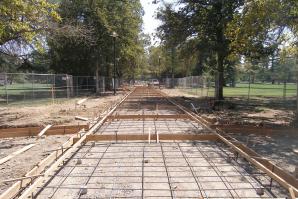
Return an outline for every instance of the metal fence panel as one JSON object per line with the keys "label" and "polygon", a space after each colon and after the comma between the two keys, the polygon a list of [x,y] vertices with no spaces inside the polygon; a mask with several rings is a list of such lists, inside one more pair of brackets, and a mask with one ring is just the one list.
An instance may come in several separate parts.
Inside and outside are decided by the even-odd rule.
{"label": "metal fence panel", "polygon": [[[23,73],[0,73],[0,105],[17,104],[27,104],[25,103],[31,104],[34,102],[46,101],[50,101],[61,100],[73,97],[87,96],[96,93],[96,77],[92,76],[75,76],[64,74],[45,74]],[[98,93],[105,92],[105,77],[100,77],[98,82],[99,88]]]}

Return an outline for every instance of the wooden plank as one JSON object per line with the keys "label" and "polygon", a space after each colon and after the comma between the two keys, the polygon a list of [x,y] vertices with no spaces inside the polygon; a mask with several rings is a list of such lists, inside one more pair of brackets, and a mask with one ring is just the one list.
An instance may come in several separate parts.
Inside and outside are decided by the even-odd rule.
{"label": "wooden plank", "polygon": [[[62,148],[63,148],[65,152],[65,148],[66,149],[73,145],[74,141],[74,139],[79,135],[74,135],[67,141],[63,144],[61,148],[52,153],[40,162],[25,175],[25,177],[41,175],[39,174],[54,161],[62,155]],[[30,177],[29,179],[26,178],[24,179],[15,183],[8,189],[5,192],[0,195],[0,199],[9,199],[13,198],[18,194],[21,189],[25,187],[32,182],[31,181]],[[78,134],[80,132],[79,130]]]}
{"label": "wooden plank", "polygon": [[108,117],[108,120],[112,120],[129,119],[140,119],[156,119],[154,120],[161,119],[189,119],[189,116],[185,114],[179,114],[177,115],[113,115]]}
{"label": "wooden plank", "polygon": [[262,164],[260,161],[260,159],[258,160],[252,157],[238,146],[236,146],[233,144],[231,142],[221,135],[218,134],[219,139],[226,144],[232,148],[248,161],[250,162],[256,167],[264,172],[270,177],[272,178],[285,188],[288,190],[288,189],[292,187],[294,192],[297,194],[298,192],[298,186],[297,182],[294,182],[294,184],[291,180],[291,176],[289,175],[281,175],[281,173],[277,173],[276,170],[278,167],[274,168],[274,172],[273,173],[272,168],[268,168],[266,165],[269,161],[264,164],[264,160]]}
{"label": "wooden plank", "polygon": [[52,126],[53,125],[48,125],[36,136],[39,138],[45,134],[47,130],[51,128]]}
{"label": "wooden plank", "polygon": [[[119,105],[121,105],[126,98],[126,97],[130,95],[134,90],[130,91],[125,97],[110,110],[101,120],[97,123],[84,135],[70,148],[61,156],[53,163],[49,169],[45,171],[44,176],[42,176],[36,179],[32,185],[26,189],[23,193],[19,198],[20,199],[26,199],[32,195],[32,194],[36,189],[38,187],[51,178],[51,176],[66,158],[70,157],[81,145],[86,139],[87,135],[89,135],[93,133],[98,130],[98,129],[107,119],[107,117],[113,113]],[[0,199],[2,199],[1,196]],[[7,198],[2,198],[5,199]]]}
{"label": "wooden plank", "polygon": [[273,133],[281,133],[285,134],[292,133],[298,133],[298,129],[296,128],[275,128],[257,127],[249,126],[231,125],[211,125],[211,127],[215,128],[219,128],[227,132],[231,133],[235,133],[252,134],[256,134],[269,135]]}
{"label": "wooden plank", "polygon": [[76,105],[80,105],[86,101],[87,101],[88,98],[83,98],[85,99],[82,99],[76,102]]}
{"label": "wooden plank", "polygon": [[[260,160],[262,159],[257,160],[251,157],[248,153],[253,154],[255,154],[255,156],[258,156],[258,154],[254,152],[254,151],[250,149],[245,151],[242,150],[243,146],[237,144],[237,146],[216,132],[210,127],[210,123],[199,116],[197,115],[192,114],[188,109],[176,103],[167,97],[168,96],[160,91],[157,92],[159,92],[165,97],[166,97],[168,101],[174,104],[187,114],[195,121],[196,121],[202,125],[207,129],[216,134],[221,141],[225,143],[236,151],[254,165],[276,181],[281,185],[288,190],[290,188],[292,188],[294,193],[298,196],[298,186],[296,178],[294,182],[290,179],[295,178],[289,174],[288,174],[281,169],[275,165],[274,164],[275,169],[273,170],[276,172],[272,172],[272,168],[273,164],[269,165],[269,161],[265,160]],[[221,129],[217,129],[219,130],[223,132]],[[238,147],[238,146],[242,147],[242,149]],[[272,167],[269,170],[268,167]]]}
{"label": "wooden plank", "polygon": [[0,160],[0,165],[8,161],[14,157],[28,150],[34,146],[35,146],[35,144],[32,144],[28,145],[17,151],[16,151],[9,155],[1,159]]}
{"label": "wooden plank", "polygon": [[75,120],[77,120],[88,121],[90,119],[83,117],[79,116],[75,116]]}
{"label": "wooden plank", "polygon": [[[0,138],[9,138],[20,137],[33,136],[37,136],[40,131],[42,130],[41,127],[29,127],[27,128],[16,128],[0,129]],[[89,126],[87,125],[70,125],[68,126],[53,126],[45,132],[45,135],[55,135],[72,134],[83,128],[86,130],[88,130]]]}
{"label": "wooden plank", "polygon": [[4,132],[25,132],[32,131],[37,132],[35,131],[40,131],[42,127],[17,127],[15,128],[6,128],[0,129],[0,134]]}
{"label": "wooden plank", "polygon": [[11,179],[2,181],[3,183],[12,182],[18,181],[30,178],[31,179],[38,177],[43,176],[43,174],[38,174],[40,175],[28,176],[17,178]]}
{"label": "wooden plank", "polygon": [[290,187],[289,190],[290,195],[291,199],[296,199],[296,197],[292,187]]}
{"label": "wooden plank", "polygon": [[[143,140],[147,141],[148,139],[149,134],[130,134],[110,135],[96,135],[92,134],[94,135],[87,135],[86,140],[87,141],[112,141],[116,140],[123,141],[139,140]],[[159,140],[207,140],[214,141],[218,140],[218,139],[217,135],[213,134],[159,134]],[[150,136],[150,140],[157,140],[157,135],[155,134],[151,134]]]}

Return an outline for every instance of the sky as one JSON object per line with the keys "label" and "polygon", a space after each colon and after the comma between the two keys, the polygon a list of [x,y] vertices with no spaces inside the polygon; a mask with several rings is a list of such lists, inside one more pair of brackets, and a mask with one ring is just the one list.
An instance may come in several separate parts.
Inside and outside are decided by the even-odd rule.
{"label": "sky", "polygon": [[[155,17],[158,7],[162,5],[161,0],[156,0],[159,3],[153,3],[155,0],[141,0],[141,3],[143,7],[145,13],[143,17],[143,32],[147,34],[150,34],[152,44],[158,40],[154,40],[153,37],[154,33],[156,33],[156,29],[161,23],[159,20],[155,19]],[[166,3],[170,3],[175,2],[175,0],[162,0]]]}

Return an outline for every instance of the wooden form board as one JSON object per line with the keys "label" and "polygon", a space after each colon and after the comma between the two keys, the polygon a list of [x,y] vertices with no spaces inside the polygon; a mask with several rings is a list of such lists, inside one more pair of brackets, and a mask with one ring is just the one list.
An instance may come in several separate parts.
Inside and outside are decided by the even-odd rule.
{"label": "wooden form board", "polygon": [[[245,146],[241,144],[237,144],[237,145],[234,144],[223,136],[218,134],[218,136],[222,142],[223,142],[229,146],[235,151],[256,167],[267,174],[267,175],[273,179],[281,185],[288,190],[291,188],[296,195],[298,195],[298,182],[293,176],[282,170],[282,169],[275,165],[270,162],[270,161],[266,160],[252,150]],[[252,156],[252,154],[256,155],[257,156]]]}
{"label": "wooden form board", "polygon": [[[118,103],[99,121],[93,126],[89,130],[88,132],[77,140],[74,139],[74,144],[50,166],[51,167],[44,172],[44,176],[42,176],[36,179],[31,186],[26,189],[19,198],[20,199],[28,199],[29,196],[30,198],[33,192],[40,186],[45,182],[50,179],[51,176],[56,170],[65,160],[67,158],[71,157],[71,156],[81,145],[86,139],[87,135],[90,135],[97,131],[100,126],[107,120],[107,117],[113,113],[119,105],[121,105],[126,98],[126,97],[130,95],[134,90],[130,92]],[[4,197],[2,198],[0,195],[0,199],[9,199],[13,197],[12,196],[8,194],[9,197]]]}
{"label": "wooden form board", "polygon": [[[149,138],[149,134],[129,134],[109,135],[96,135],[92,134],[94,135],[88,135],[86,139],[86,141],[104,141],[123,140],[129,141],[132,140],[148,140]],[[218,140],[218,139],[217,135],[213,134],[159,134],[159,140],[205,140],[214,141]],[[157,135],[155,134],[151,134],[150,137],[151,140],[157,140]]]}
{"label": "wooden form board", "polygon": [[[43,170],[60,157],[63,153],[64,152],[75,143],[75,138],[77,138],[79,134],[75,134],[77,135],[72,136],[69,140],[62,145],[62,147],[53,152],[48,156],[40,162],[32,169],[25,175],[25,177],[34,176],[40,175],[43,171]],[[13,198],[18,194],[21,189],[27,186],[31,183],[31,178],[25,178],[15,183],[8,189],[3,193],[0,195],[0,199],[9,199]],[[77,132],[78,133],[81,131]]]}
{"label": "wooden form board", "polygon": [[[41,132],[42,128],[43,127],[28,127],[26,128],[14,128],[0,129],[0,138],[6,138],[21,137],[32,136],[36,136]],[[69,126],[53,126],[49,129],[46,131],[44,135],[56,135],[73,134],[83,128],[86,130],[88,130],[89,126],[87,125],[73,125]]]}
{"label": "wooden form board", "polygon": [[188,115],[184,114],[180,114],[178,115],[113,115],[108,117],[107,119],[109,120],[113,120],[128,119],[156,119],[154,120],[161,119],[190,119]]}
{"label": "wooden form board", "polygon": [[[239,142],[234,142],[230,141],[224,137],[216,133],[217,134],[159,134],[159,140],[200,140],[219,141],[223,142],[232,148],[239,153],[239,154],[252,163],[258,168],[263,171],[286,188],[294,187],[293,191],[298,195],[298,181],[291,175],[269,161],[265,159],[257,153],[247,147]],[[85,141],[124,141],[141,140],[145,140],[145,141],[149,140],[149,134],[131,134],[109,135],[93,135],[95,134],[87,136]],[[156,134],[152,134],[150,137],[150,140],[156,140],[157,138]]]}
{"label": "wooden form board", "polygon": [[[206,128],[217,135],[220,141],[230,146],[233,150],[237,152],[248,161],[264,172],[269,176],[276,181],[287,190],[291,190],[298,197],[298,180],[291,175],[269,161],[264,159],[258,154],[244,145],[240,143],[235,139],[230,137],[228,139],[220,134],[227,135],[222,129],[218,128],[216,130],[211,128],[211,124],[200,116],[193,113],[185,107],[178,104],[172,100],[168,98],[168,96],[161,91],[157,91],[162,95],[167,98],[167,100],[178,107],[187,114],[195,121],[201,124]],[[237,141],[232,143],[231,140]],[[221,134],[217,133],[218,130]]]}
{"label": "wooden form board", "polygon": [[[208,123],[202,122],[199,118],[182,107],[177,106],[182,110],[194,120],[204,125],[208,129],[216,135],[216,139],[221,141],[225,143],[229,146],[236,151],[250,162],[254,164],[255,166],[263,171],[286,188],[292,192],[291,194],[298,195],[297,188],[294,186],[288,183],[287,179],[283,179],[289,176],[282,177],[268,169],[262,164],[267,164],[267,160],[265,160],[261,157],[258,157],[258,154],[247,151],[242,147],[239,143],[233,142],[219,134],[208,126]],[[90,129],[88,133],[81,138],[77,139],[77,143],[72,147],[51,166],[47,171],[44,176],[38,178],[23,194],[20,198],[26,198],[31,195],[37,187],[41,185],[43,181],[49,179],[49,175],[68,157],[85,141],[93,136],[92,132],[100,126],[103,122],[107,120],[108,116],[115,110],[117,106],[116,106],[98,123]],[[122,103],[125,98],[118,104],[118,105]],[[145,135],[147,139],[148,139],[148,135]],[[151,138],[153,139],[154,133]],[[174,133],[170,136],[175,135]],[[190,137],[186,139],[191,139]],[[115,139],[115,135],[113,135]]]}
{"label": "wooden form board", "polygon": [[291,133],[297,133],[298,135],[298,129],[296,128],[275,128],[257,127],[250,126],[236,125],[210,125],[210,127],[215,128],[220,128],[220,129],[230,133],[234,133],[253,134],[260,134],[269,135],[273,133],[282,133],[286,134]]}
{"label": "wooden form board", "polygon": [[82,99],[76,102],[76,105],[80,105],[86,101],[87,101],[88,98],[83,98],[85,99]]}
{"label": "wooden form board", "polygon": [[52,125],[48,125],[36,136],[40,137],[43,136],[46,132],[48,130],[52,127]]}
{"label": "wooden form board", "polygon": [[28,145],[24,147],[17,151],[16,151],[9,155],[1,159],[0,160],[0,165],[8,161],[14,157],[28,150],[34,146],[35,146],[35,144],[31,144],[29,145]]}

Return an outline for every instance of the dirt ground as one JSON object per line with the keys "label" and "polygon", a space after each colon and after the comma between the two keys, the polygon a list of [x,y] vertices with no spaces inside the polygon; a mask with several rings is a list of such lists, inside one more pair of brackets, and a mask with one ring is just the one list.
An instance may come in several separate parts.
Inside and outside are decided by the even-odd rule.
{"label": "dirt ground", "polygon": [[125,93],[122,91],[115,96],[111,94],[106,96],[90,97],[80,106],[75,106],[76,102],[85,98],[77,98],[54,104],[49,104],[33,106],[15,107],[0,107],[0,127],[4,128],[9,127],[41,126],[46,124],[59,125],[83,124],[87,122],[79,121],[75,121],[75,116],[87,117],[88,118],[93,118],[105,110],[117,101],[123,97]]}
{"label": "dirt ground", "polygon": [[[204,112],[199,114],[213,124],[243,124],[255,126],[260,126],[260,125],[268,127],[283,126],[292,126],[294,119],[294,113],[286,107],[269,105],[265,106],[262,103],[262,107],[252,106],[236,106],[231,109],[224,105],[220,110],[209,113]],[[261,155],[267,158],[282,168],[293,174],[296,166],[298,165],[298,134],[289,134],[285,131],[284,134],[273,134],[269,136],[253,134],[248,135],[244,132],[241,134],[233,134],[232,136],[245,143],[248,141],[248,146]],[[196,107],[201,106],[205,99],[200,99],[196,96],[184,93],[178,89],[163,89],[163,91],[173,98],[187,107],[191,108],[190,103],[194,103]]]}
{"label": "dirt ground", "polygon": [[[237,98],[227,98],[223,105],[220,105],[216,108],[220,109],[210,113],[205,112],[199,113],[206,119],[215,124],[248,124],[256,126],[266,126],[270,127],[275,126],[291,126],[295,125],[295,120],[294,122],[295,115],[294,111],[292,107],[279,104],[270,103],[270,99],[262,100],[255,99],[251,99],[250,105],[246,103],[248,101]],[[208,106],[208,99],[204,98],[198,98],[197,96],[186,93],[179,89],[163,89],[163,91],[188,107],[191,108],[190,103],[192,103],[197,107],[204,107]]]}
{"label": "dirt ground", "polygon": [[[75,106],[76,102],[84,98],[76,98],[56,104],[48,104],[35,106],[11,107],[0,108],[0,128],[10,127],[40,126],[47,124],[60,125],[83,124],[87,122],[76,121],[75,116],[87,117],[88,118],[93,118],[104,112],[111,106],[122,98],[126,93],[121,91],[115,96],[110,94],[106,96],[90,97],[80,106]],[[30,144],[36,144],[34,146],[25,152],[13,158],[0,166],[0,194],[2,193],[13,184],[13,182],[3,183],[4,180],[12,179],[22,177],[29,171],[39,162],[52,152],[50,150],[57,149],[71,137],[71,135],[66,136],[49,136],[44,139],[35,140],[37,139],[27,137],[0,139],[0,159]]]}
{"label": "dirt ground", "polygon": [[36,144],[32,148],[18,155],[6,162],[0,165],[0,194],[3,192],[13,184],[13,182],[5,183],[1,182],[5,180],[18,178],[23,176],[35,166],[39,162],[51,153],[50,149],[51,150],[57,149],[71,137],[71,135],[67,136],[49,136],[43,139],[39,139],[27,137],[14,138],[0,139],[0,159],[5,157],[11,153],[16,151],[30,144]]}

